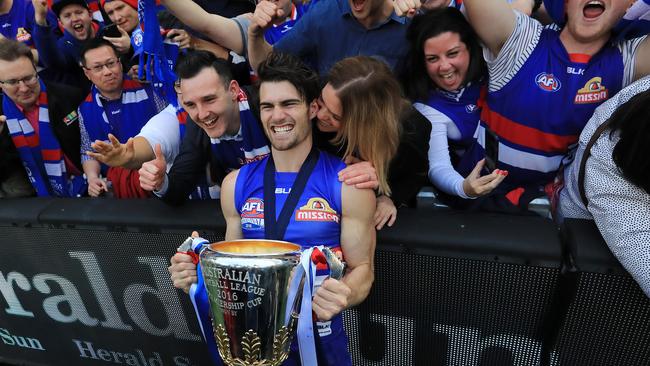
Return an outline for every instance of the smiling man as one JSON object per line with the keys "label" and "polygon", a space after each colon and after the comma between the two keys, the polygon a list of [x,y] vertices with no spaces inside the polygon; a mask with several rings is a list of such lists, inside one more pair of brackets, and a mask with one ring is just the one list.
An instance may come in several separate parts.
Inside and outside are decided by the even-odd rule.
{"label": "smiling man", "polygon": [[144,163],[140,171],[140,180],[142,188],[154,192],[168,202],[177,204],[184,201],[201,180],[205,172],[206,164],[210,163],[211,173],[209,179],[219,184],[226,173],[248,162],[260,159],[270,152],[267,140],[257,118],[251,109],[249,103],[250,98],[255,96],[252,90],[245,92],[232,77],[228,63],[206,51],[190,51],[179,58],[176,69],[180,82],[178,90],[181,102],[193,122],[188,122],[186,133],[177,156],[170,171],[166,173],[166,162],[163,152],[158,149],[155,160]]}
{"label": "smiling man", "polygon": [[[97,196],[108,189],[106,182],[100,178],[100,173],[106,176],[109,172],[109,168],[88,156],[85,152],[92,151],[91,143],[97,140],[107,141],[109,133],[115,136],[120,142],[124,143],[131,137],[137,135],[146,122],[164,108],[163,103],[149,84],[141,84],[132,80],[124,79],[122,67],[116,51],[110,42],[100,39],[93,39],[86,44],[81,52],[82,65],[86,76],[93,84],[90,92],[83,103],[79,107],[81,134],[81,147],[83,168],[88,180],[88,193],[92,196]],[[137,183],[138,177],[132,176],[135,187],[140,187]],[[113,188],[119,191],[118,183],[113,179]],[[113,173],[119,172],[114,167]]]}
{"label": "smiling man", "polygon": [[90,84],[83,75],[79,64],[81,47],[84,42],[97,36],[101,28],[101,24],[93,20],[91,12],[85,0],[59,0],[53,2],[52,8],[64,30],[64,34],[61,38],[56,35],[52,26],[47,17],[46,0],[34,0],[36,26],[34,34],[34,41],[41,61],[51,72],[55,72],[60,80],[79,87],[88,92]]}
{"label": "smiling man", "polygon": [[584,126],[598,106],[633,81],[650,73],[650,43],[646,37],[625,41],[612,42],[612,29],[622,17],[633,1],[629,0],[559,0],[565,3],[566,24],[561,28],[554,26],[545,27],[535,20],[512,10],[504,0],[464,0],[468,18],[485,45],[484,53],[489,69],[489,91],[482,112],[477,141],[475,163],[484,157],[482,153],[487,128],[491,129],[499,138],[499,155],[497,168],[509,171],[509,175],[499,187],[500,193],[516,206],[524,207],[530,199],[544,194],[544,185],[553,181],[559,169],[567,163],[570,148],[575,145]]}

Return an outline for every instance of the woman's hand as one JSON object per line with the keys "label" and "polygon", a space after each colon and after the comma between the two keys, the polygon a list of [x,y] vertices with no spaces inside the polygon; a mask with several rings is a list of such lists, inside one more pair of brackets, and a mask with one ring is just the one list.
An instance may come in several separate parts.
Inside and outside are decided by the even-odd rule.
{"label": "woman's hand", "polygon": [[481,176],[480,174],[485,164],[485,159],[478,162],[470,174],[467,176],[463,182],[463,190],[468,197],[479,197],[488,194],[498,186],[505,178],[508,174],[508,171],[496,169],[489,175]]}
{"label": "woman's hand", "polygon": [[397,210],[392,200],[388,196],[382,195],[377,197],[376,206],[376,211],[374,217],[374,219],[376,230],[380,230],[386,225],[390,227],[393,225],[396,220],[397,214]]}
{"label": "woman's hand", "polygon": [[369,162],[363,161],[355,157],[350,156],[345,159],[346,167],[338,173],[339,181],[343,182],[347,185],[353,185],[359,189],[377,189],[379,185],[377,174],[373,165]]}

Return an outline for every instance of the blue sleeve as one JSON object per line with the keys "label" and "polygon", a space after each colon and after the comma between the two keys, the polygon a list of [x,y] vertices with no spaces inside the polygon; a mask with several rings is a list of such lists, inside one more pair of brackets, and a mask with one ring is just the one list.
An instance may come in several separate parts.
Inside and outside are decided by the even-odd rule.
{"label": "blue sleeve", "polygon": [[76,66],[75,60],[70,57],[66,57],[64,50],[65,46],[63,38],[60,38],[55,35],[52,27],[48,26],[39,26],[38,24],[34,24],[34,40],[35,46],[39,54],[39,59],[43,66],[50,68],[68,68],[72,66]]}

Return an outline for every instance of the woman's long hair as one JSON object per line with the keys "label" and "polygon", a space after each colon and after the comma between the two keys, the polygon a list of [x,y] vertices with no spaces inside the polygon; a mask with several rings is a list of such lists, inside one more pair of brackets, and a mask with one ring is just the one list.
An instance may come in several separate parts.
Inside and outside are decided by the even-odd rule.
{"label": "woman's long hair", "polygon": [[358,56],[344,59],[336,63],[329,72],[328,81],[340,100],[343,112],[341,118],[342,127],[332,142],[346,146],[345,156],[354,156],[371,163],[377,171],[379,185],[379,193],[389,195],[391,191],[387,180],[389,163],[396,153],[399,144],[400,134],[400,118],[405,102],[402,96],[400,86],[389,67],[383,62],[368,56]]}
{"label": "woman's long hair", "polygon": [[469,66],[463,86],[470,82],[477,82],[487,74],[487,68],[483,58],[478,36],[460,11],[451,7],[445,7],[440,9],[432,10],[413,18],[406,35],[410,47],[405,69],[402,72],[406,96],[413,101],[426,99],[430,90],[437,88],[427,73],[424,58],[424,44],[428,39],[446,32],[457,33],[467,48],[470,56]]}

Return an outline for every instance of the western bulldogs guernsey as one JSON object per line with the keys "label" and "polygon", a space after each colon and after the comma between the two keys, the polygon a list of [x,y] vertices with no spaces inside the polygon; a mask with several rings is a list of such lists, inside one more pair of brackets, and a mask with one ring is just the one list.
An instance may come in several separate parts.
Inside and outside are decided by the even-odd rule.
{"label": "western bulldogs guernsey", "polygon": [[571,146],[575,144],[585,124],[599,105],[622,89],[624,77],[623,56],[618,47],[608,44],[590,59],[578,60],[570,58],[559,38],[560,32],[554,28],[547,27],[541,31],[539,42],[521,68],[501,89],[488,93],[486,103],[482,103],[481,122],[476,135],[479,146],[472,151],[474,163],[483,158],[483,148],[485,144],[485,127],[492,129],[499,137],[499,157],[498,168],[508,170],[510,174],[498,189],[506,192],[517,187],[538,187],[552,181],[560,167]]}
{"label": "western bulldogs guernsey", "polygon": [[[319,158],[309,178],[287,227],[284,239],[301,245],[304,249],[319,245],[335,248],[340,247],[341,184],[338,180],[338,172],[346,166],[339,158],[324,152],[319,152]],[[242,166],[237,177],[234,194],[235,206],[240,215],[243,237],[248,239],[265,238],[264,218],[264,192],[263,181],[265,168],[269,157]],[[340,314],[330,321],[317,323],[320,336],[321,355],[328,365],[351,365],[351,358],[347,351],[347,337],[343,328],[342,318]],[[276,216],[279,215],[298,173],[276,172],[275,177]],[[284,365],[301,364],[295,338],[290,358]],[[317,286],[326,278],[317,266]]]}

